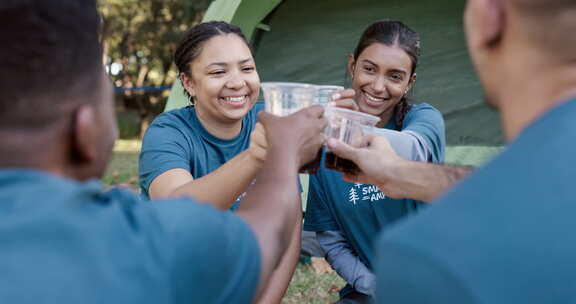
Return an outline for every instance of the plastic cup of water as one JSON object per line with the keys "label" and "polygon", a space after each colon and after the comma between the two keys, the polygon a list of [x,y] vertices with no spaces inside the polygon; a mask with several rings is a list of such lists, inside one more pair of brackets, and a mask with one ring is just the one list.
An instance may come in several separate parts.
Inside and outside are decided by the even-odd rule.
{"label": "plastic cup of water", "polygon": [[275,115],[282,116],[289,115],[313,104],[316,90],[314,85],[300,83],[278,82],[267,82],[261,84],[265,102],[265,110],[270,112]]}
{"label": "plastic cup of water", "polygon": [[314,100],[314,104],[317,104],[326,107],[329,103],[333,101],[332,96],[337,92],[338,92],[345,89],[341,86],[329,85],[317,85],[316,88],[316,95]]}
{"label": "plastic cup of water", "polygon": [[[316,86],[302,83],[274,82],[261,83],[261,85],[265,101],[265,110],[275,115],[282,116],[289,115],[309,106],[313,105],[316,94]],[[317,156],[314,160],[302,167],[299,172],[302,173],[312,174],[316,173],[320,166],[320,164],[322,149],[319,149]]]}

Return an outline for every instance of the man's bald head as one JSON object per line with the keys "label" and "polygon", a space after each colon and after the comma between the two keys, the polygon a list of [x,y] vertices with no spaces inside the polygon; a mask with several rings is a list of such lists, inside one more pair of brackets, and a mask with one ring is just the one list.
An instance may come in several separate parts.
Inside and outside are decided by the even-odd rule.
{"label": "man's bald head", "polygon": [[556,59],[564,61],[572,61],[576,60],[576,39],[574,38],[576,34],[576,0],[503,0],[508,1],[513,10],[516,14],[520,29],[527,40],[531,42],[534,46],[558,56]]}
{"label": "man's bald head", "polygon": [[483,86],[487,102],[501,111],[503,129],[507,139],[513,139],[528,125],[552,107],[568,99],[576,89],[576,41],[573,37],[576,32],[576,0],[467,0],[465,15],[465,23],[467,42],[471,57]]}
{"label": "man's bald head", "polygon": [[99,40],[100,18],[97,13],[95,0],[1,0],[0,5],[0,93],[0,129],[37,126],[41,128],[61,118],[64,113],[78,104],[94,100],[102,80],[101,46]]}

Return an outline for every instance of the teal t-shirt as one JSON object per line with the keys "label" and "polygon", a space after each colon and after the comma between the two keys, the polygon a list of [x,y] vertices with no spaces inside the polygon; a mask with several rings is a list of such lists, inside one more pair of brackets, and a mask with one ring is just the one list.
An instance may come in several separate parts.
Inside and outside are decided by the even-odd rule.
{"label": "teal t-shirt", "polygon": [[126,190],[115,189],[102,193],[102,186],[96,181],[82,183],[31,170],[0,170],[0,279],[0,303],[155,303],[251,303],[255,295],[260,273],[260,251],[255,236],[248,225],[233,213],[221,212],[206,204],[200,204],[188,199],[166,200],[159,203],[144,202],[136,195]]}
{"label": "teal t-shirt", "polygon": [[[321,231],[338,230],[342,231],[362,262],[371,270],[373,265],[373,242],[382,228],[415,211],[421,203],[408,199],[390,199],[374,185],[345,182],[342,178],[342,173],[324,168],[324,158],[320,169],[316,175],[310,175],[309,193],[305,218],[304,229],[310,231]],[[412,105],[412,107],[405,117],[403,130],[410,130],[419,134],[426,143],[432,152],[430,162],[442,162],[444,157],[445,137],[443,118],[440,112],[428,104]],[[394,129],[394,124],[392,120],[385,128]]]}
{"label": "teal t-shirt", "polygon": [[553,109],[532,123],[498,156],[483,168],[477,170],[427,209],[383,234],[378,242],[376,269],[377,279],[377,296],[380,303],[448,303],[471,304],[506,303],[576,303],[576,244],[574,236],[576,229],[575,167],[576,147],[576,98]]}
{"label": "teal t-shirt", "polygon": [[[221,139],[211,134],[206,130],[198,119],[194,107],[190,106],[160,114],[152,123],[144,135],[139,162],[140,189],[144,198],[149,198],[148,191],[150,185],[157,176],[169,170],[179,168],[189,171],[195,180],[210,173],[249,147],[250,143],[250,135],[257,122],[257,113],[264,108],[264,104],[258,101],[243,119],[241,132],[233,139]],[[232,206],[232,210],[236,208],[241,198]],[[209,189],[209,191],[219,191],[216,189]]]}

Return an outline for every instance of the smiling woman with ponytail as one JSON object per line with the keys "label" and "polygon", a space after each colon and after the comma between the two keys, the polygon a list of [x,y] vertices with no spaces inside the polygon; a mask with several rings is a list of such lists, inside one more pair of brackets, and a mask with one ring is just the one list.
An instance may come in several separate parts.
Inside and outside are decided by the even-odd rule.
{"label": "smiling woman with ponytail", "polygon": [[[151,199],[187,196],[203,202],[209,202],[218,209],[235,211],[241,204],[246,190],[250,186],[265,160],[267,144],[263,128],[257,121],[257,113],[263,109],[263,104],[257,102],[260,86],[260,81],[251,49],[239,27],[220,21],[200,23],[187,31],[175,51],[174,60],[179,72],[179,77],[191,102],[189,106],[164,113],[157,117],[146,132],[143,141],[139,164],[140,185],[143,196]],[[276,303],[280,301],[289,283],[299,256],[301,226],[295,225],[291,244],[274,274],[261,300],[266,303]]]}
{"label": "smiling woman with ponytail", "polygon": [[[336,103],[381,118],[375,132],[386,137],[399,155],[407,159],[439,163],[443,161],[445,144],[444,123],[440,112],[428,104],[411,104],[408,97],[416,81],[416,71],[420,54],[420,36],[400,21],[379,21],[368,26],[361,37],[353,53],[349,55],[347,67],[353,90],[342,91]],[[418,202],[410,199],[390,199],[375,186],[343,181],[341,173],[322,168],[315,176],[311,174],[304,230],[314,231],[329,263],[348,284],[340,293],[341,297],[340,303],[372,303],[375,284],[373,272],[373,241],[380,230],[414,212],[422,205]]]}

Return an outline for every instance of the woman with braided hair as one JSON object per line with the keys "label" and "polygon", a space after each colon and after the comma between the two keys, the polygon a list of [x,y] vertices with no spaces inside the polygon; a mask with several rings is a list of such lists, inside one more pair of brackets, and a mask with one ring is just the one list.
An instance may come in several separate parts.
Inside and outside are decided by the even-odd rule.
{"label": "woman with braided hair", "polygon": [[[443,161],[445,144],[444,123],[440,112],[428,104],[409,104],[407,95],[416,81],[416,69],[420,53],[420,39],[417,33],[399,21],[379,21],[372,24],[365,30],[348,62],[348,72],[353,88],[341,92],[335,104],[377,116],[381,118],[375,132],[386,137],[399,155],[408,159],[438,163]],[[372,303],[375,283],[372,271],[374,254],[372,244],[379,231],[387,226],[417,210],[421,203],[410,199],[392,199],[373,185],[345,182],[341,173],[322,168],[316,175],[311,174],[304,230],[316,232],[317,239],[325,252],[327,260],[348,284],[340,293],[340,303]]]}
{"label": "woman with braided hair", "polygon": [[[251,49],[239,27],[220,21],[200,23],[188,30],[176,50],[174,57],[185,92],[191,101],[189,106],[161,114],[152,123],[144,135],[139,164],[140,184],[143,197],[153,199],[171,197],[191,196],[198,201],[209,202],[221,210],[235,210],[241,203],[244,193],[253,181],[265,158],[267,145],[263,128],[257,121],[257,113],[264,108],[258,101],[260,82]],[[276,269],[261,299],[262,303],[279,303],[291,279],[299,256],[301,226],[296,224],[290,245]],[[222,250],[235,250],[235,248],[222,248]]]}

